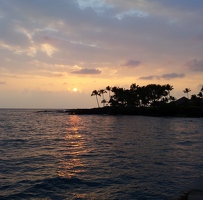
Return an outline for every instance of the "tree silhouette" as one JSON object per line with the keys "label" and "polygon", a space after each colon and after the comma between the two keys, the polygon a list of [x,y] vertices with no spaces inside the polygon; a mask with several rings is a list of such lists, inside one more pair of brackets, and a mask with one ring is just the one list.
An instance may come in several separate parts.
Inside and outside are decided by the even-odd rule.
{"label": "tree silhouette", "polygon": [[111,97],[110,101],[110,104],[114,106],[120,105],[124,105],[126,101],[125,102],[125,97],[124,90],[125,89],[121,88],[115,86],[110,90],[115,94]]}
{"label": "tree silhouette", "polygon": [[107,102],[104,98],[101,102],[103,104],[103,108]]}
{"label": "tree silhouette", "polygon": [[199,93],[198,94],[199,97],[202,98],[203,98],[203,85]]}
{"label": "tree silhouette", "polygon": [[168,100],[171,101],[175,98],[171,96],[170,93],[173,89],[173,86],[168,84],[166,84],[165,87],[165,89],[168,93]]}
{"label": "tree silhouette", "polygon": [[103,108],[105,106],[106,100],[104,98],[104,93],[108,93],[105,91],[107,90],[101,89],[100,88],[99,93],[102,94],[102,98],[103,98],[101,103],[103,103]]}
{"label": "tree silhouette", "polygon": [[111,88],[112,87],[108,86],[107,85],[106,90],[109,91],[109,102],[111,98],[110,94],[111,90]]}
{"label": "tree silhouette", "polygon": [[[188,97],[191,90],[190,88],[186,88],[182,91],[187,94],[187,99],[182,98],[174,102],[175,98],[169,93],[173,90],[173,86],[168,84],[163,85],[157,84],[149,84],[145,86],[139,86],[134,83],[127,89],[115,86],[111,87],[107,86],[106,89],[94,90],[91,95],[91,96],[95,95],[98,106],[99,106],[98,96],[102,96],[102,102],[103,106],[107,105],[110,107],[104,107],[104,109],[100,108],[99,110],[95,109],[98,113],[102,112],[116,114],[123,114],[150,115],[154,116],[159,115],[174,115],[181,114],[191,116],[202,116],[202,108],[200,111],[203,95],[203,86],[201,86],[201,91],[197,94],[191,95],[190,100]],[[109,101],[106,101],[104,97],[105,97],[104,93],[109,93]]]}
{"label": "tree silhouette", "polygon": [[97,96],[101,96],[99,91],[95,90],[93,91],[92,92],[91,96],[96,96],[96,102],[97,100],[98,107],[101,107],[99,106],[98,97]]}
{"label": "tree silhouette", "polygon": [[[98,107],[100,107],[98,97],[102,95],[102,100],[100,103],[102,103],[104,107],[108,102],[110,106],[125,110],[137,109],[145,107],[154,107],[154,109],[159,108],[163,106],[167,107],[166,104],[168,104],[168,106],[174,106],[175,104],[171,102],[175,100],[175,98],[174,97],[170,95],[171,90],[173,90],[173,86],[168,84],[163,85],[157,84],[149,84],[145,86],[139,86],[134,83],[132,84],[131,84],[129,89],[127,89],[120,87],[116,87],[118,86],[111,87],[107,86],[106,89],[94,90],[91,95],[92,96],[96,96],[96,100],[98,105]],[[199,105],[201,98],[203,98],[203,85],[199,93],[200,94],[192,95],[190,99],[190,103],[195,105]],[[109,91],[109,97],[110,97],[109,101],[106,101],[104,97],[105,97],[104,93],[108,93],[106,92]],[[192,90],[189,88],[185,88],[184,93],[187,93],[187,97],[189,96],[188,93]],[[110,94],[111,91],[111,96]]]}
{"label": "tree silhouette", "polygon": [[150,84],[145,87],[146,92],[145,93],[147,96],[148,102],[150,105],[151,106],[155,107],[158,103],[158,102],[163,100],[163,98],[166,94],[165,91],[165,87],[162,86],[158,84]]}
{"label": "tree silhouette", "polygon": [[201,99],[203,97],[203,93],[201,92],[199,92],[198,95]]}
{"label": "tree silhouette", "polygon": [[126,89],[117,87],[112,87],[112,91],[113,95],[112,94],[109,104],[115,106],[119,105],[126,106],[133,106],[137,107],[144,106],[153,106],[153,107],[157,106],[161,103],[166,103],[169,101],[175,100],[175,98],[171,96],[170,95],[170,91],[174,88],[168,84],[169,85],[149,84],[150,85],[139,87],[141,86],[134,84],[130,85],[130,89]]}
{"label": "tree silhouette", "polygon": [[133,83],[132,85],[131,83],[130,90],[135,90],[140,86],[135,84],[137,83]]}
{"label": "tree silhouette", "polygon": [[132,98],[128,99],[130,100],[130,103],[131,105],[140,106],[140,98],[141,94],[140,93],[141,91],[139,85],[136,85],[136,83],[132,83],[134,84],[131,84],[130,89],[130,94]]}
{"label": "tree silhouette", "polygon": [[192,90],[189,88],[184,88],[186,89],[182,91],[185,93],[187,93],[187,98],[189,98],[188,95],[188,93]]}

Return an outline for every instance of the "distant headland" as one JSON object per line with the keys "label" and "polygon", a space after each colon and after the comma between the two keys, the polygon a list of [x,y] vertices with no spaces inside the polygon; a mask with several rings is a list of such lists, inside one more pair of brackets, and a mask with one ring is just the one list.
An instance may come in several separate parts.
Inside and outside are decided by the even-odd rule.
{"label": "distant headland", "polygon": [[[172,90],[173,90],[173,86],[168,84],[164,85],[154,84],[150,84],[146,86],[141,86],[134,84],[132,84],[129,89],[120,88],[115,86],[113,87],[108,86],[104,89],[97,90],[93,90],[91,95],[96,97],[97,108],[90,108],[82,109],[78,108],[76,109],[72,109],[58,110],[54,112],[58,112],[67,113],[71,115],[109,115],[132,115],[155,116],[160,116],[183,117],[203,117],[203,85],[198,94],[194,94],[189,97],[189,93],[192,91],[188,88],[186,88],[182,91],[187,94],[187,97],[182,97],[178,99],[170,95]],[[38,111],[41,112],[53,112],[52,110]]]}
{"label": "distant headland", "polygon": [[[87,114],[120,115],[133,115],[156,116],[168,116],[191,117],[203,117],[203,85],[198,94],[193,94],[189,99],[189,93],[192,91],[188,88],[186,88],[182,91],[187,94],[187,97],[183,97],[179,99],[177,99],[171,95],[171,91],[173,90],[173,86],[168,84],[164,85],[156,84],[150,84],[146,86],[140,86],[133,83],[128,90],[126,89],[114,86],[114,87],[107,86],[105,89],[96,90],[92,91],[91,96],[96,96],[96,102],[99,108],[83,109],[70,109],[68,112],[71,114]],[[102,108],[100,107],[99,98],[100,96]],[[108,96],[108,100],[104,97],[107,92],[106,96]]]}

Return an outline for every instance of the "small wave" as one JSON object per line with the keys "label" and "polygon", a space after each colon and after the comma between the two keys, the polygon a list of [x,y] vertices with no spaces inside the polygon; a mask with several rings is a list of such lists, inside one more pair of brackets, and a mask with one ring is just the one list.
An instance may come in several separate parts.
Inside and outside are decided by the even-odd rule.
{"label": "small wave", "polygon": [[[66,196],[67,192],[71,192],[75,188],[88,188],[97,187],[101,186],[101,183],[97,182],[89,181],[80,179],[75,177],[70,178],[66,178],[56,177],[54,178],[50,178],[41,180],[31,181],[26,180],[14,183],[16,184],[14,185],[8,185],[0,187],[0,192],[6,190],[11,189],[10,193],[11,194],[2,196],[0,194],[0,199],[21,199],[38,198],[40,197],[54,199],[63,199],[63,196]],[[20,188],[24,188],[24,190],[19,191],[21,192],[15,192],[20,190]]]}
{"label": "small wave", "polygon": [[179,145],[186,146],[190,146],[194,144],[194,142],[190,141],[183,141],[176,143]]}
{"label": "small wave", "polygon": [[40,187],[43,186],[50,185],[56,187],[66,187],[74,185],[86,185],[90,187],[97,187],[98,185],[98,183],[94,182],[92,182],[80,179],[75,177],[69,178],[55,177],[57,178],[45,179],[40,183]]}

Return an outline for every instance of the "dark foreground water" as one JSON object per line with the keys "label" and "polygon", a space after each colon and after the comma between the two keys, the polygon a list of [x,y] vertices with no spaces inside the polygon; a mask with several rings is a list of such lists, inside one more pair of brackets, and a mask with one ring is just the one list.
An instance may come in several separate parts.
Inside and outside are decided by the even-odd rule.
{"label": "dark foreground water", "polygon": [[131,116],[98,116],[88,115],[80,116],[54,112],[47,113],[39,112],[35,110],[6,110],[0,109],[0,199],[47,199],[45,200],[54,199],[64,200],[79,199],[105,199],[109,200],[114,199],[123,200],[130,199],[134,200],[138,199],[142,200],[147,199],[152,200],[167,199],[184,190],[191,186],[202,174],[203,168],[203,118],[169,118],[153,117]]}

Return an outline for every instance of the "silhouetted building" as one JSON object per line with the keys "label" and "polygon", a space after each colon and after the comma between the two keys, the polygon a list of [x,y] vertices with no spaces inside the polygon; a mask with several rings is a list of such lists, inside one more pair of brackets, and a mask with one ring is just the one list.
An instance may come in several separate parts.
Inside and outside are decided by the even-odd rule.
{"label": "silhouetted building", "polygon": [[175,101],[176,104],[179,105],[183,105],[187,103],[188,103],[189,99],[183,96],[184,97],[182,97]]}

